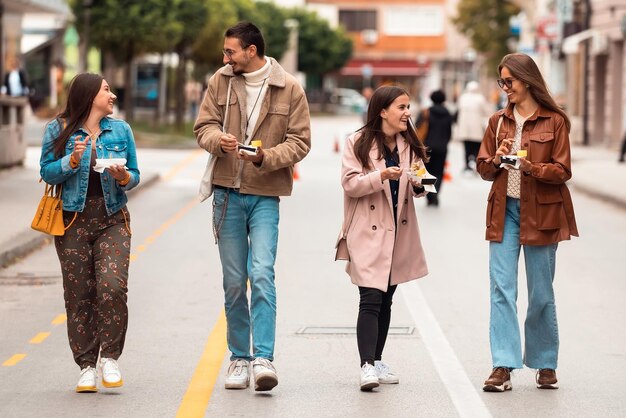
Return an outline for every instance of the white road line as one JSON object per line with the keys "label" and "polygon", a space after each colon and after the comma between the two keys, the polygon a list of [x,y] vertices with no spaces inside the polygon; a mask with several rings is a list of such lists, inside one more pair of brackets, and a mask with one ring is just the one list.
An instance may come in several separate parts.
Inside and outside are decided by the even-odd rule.
{"label": "white road line", "polygon": [[420,333],[437,371],[460,417],[492,417],[488,409],[478,394],[475,387],[470,380],[439,325],[422,292],[417,281],[411,281],[400,286],[409,310]]}

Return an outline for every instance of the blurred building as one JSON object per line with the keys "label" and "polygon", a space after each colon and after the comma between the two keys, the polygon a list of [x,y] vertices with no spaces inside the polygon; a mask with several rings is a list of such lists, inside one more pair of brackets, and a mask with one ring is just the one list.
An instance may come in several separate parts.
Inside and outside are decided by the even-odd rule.
{"label": "blurred building", "polygon": [[404,0],[371,1],[355,0],[306,0],[307,9],[316,11],[320,16],[328,20],[332,26],[342,25],[353,39],[354,51],[351,60],[330,80],[336,84],[328,87],[341,87],[359,90],[365,87],[375,87],[388,83],[403,84],[417,98],[423,99],[429,96],[431,91],[438,88],[444,88],[450,98],[454,97],[467,80],[471,77],[474,55],[468,47],[468,42],[456,33],[449,17],[455,14],[458,0],[432,0],[426,1]]}
{"label": "blurred building", "polygon": [[567,56],[568,68],[568,81],[571,81],[572,91],[567,100],[568,110],[582,118],[582,125],[580,142],[617,148],[624,134],[625,129],[626,83],[625,45],[624,40],[626,36],[626,0],[588,0],[574,3],[574,22],[579,15],[576,29],[581,30],[563,39],[563,53]]}
{"label": "blurred building", "polygon": [[0,5],[0,22],[2,41],[0,45],[0,75],[3,80],[6,69],[6,63],[12,58],[18,58],[26,71],[31,85],[31,95],[30,100],[35,107],[43,101],[48,99],[56,86],[55,63],[60,62],[64,56],[63,43],[63,36],[67,20],[71,14],[65,0],[1,0]]}

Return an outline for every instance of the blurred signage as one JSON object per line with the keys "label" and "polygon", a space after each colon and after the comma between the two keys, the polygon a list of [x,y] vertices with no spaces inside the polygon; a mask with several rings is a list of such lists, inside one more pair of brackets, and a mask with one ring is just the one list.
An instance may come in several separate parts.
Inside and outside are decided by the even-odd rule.
{"label": "blurred signage", "polygon": [[538,40],[555,41],[558,39],[559,31],[558,22],[555,14],[551,14],[539,18],[536,27],[536,37]]}

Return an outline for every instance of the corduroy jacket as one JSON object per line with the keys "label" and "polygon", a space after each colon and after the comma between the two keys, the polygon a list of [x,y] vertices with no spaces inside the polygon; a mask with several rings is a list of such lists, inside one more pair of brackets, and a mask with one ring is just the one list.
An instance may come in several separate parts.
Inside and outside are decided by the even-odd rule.
{"label": "corduroy jacket", "polygon": [[293,166],[307,155],[311,147],[310,132],[310,118],[308,105],[304,91],[296,79],[288,73],[272,58],[267,57],[272,61],[267,91],[262,102],[259,116],[251,140],[261,140],[264,153],[264,158],[261,165],[239,161],[234,153],[224,153],[219,144],[226,111],[226,102],[229,80],[232,79],[232,87],[229,105],[226,132],[237,137],[240,143],[244,143],[246,115],[246,90],[244,76],[234,74],[231,65],[225,65],[210,78],[194,129],[198,144],[204,149],[218,157],[213,178],[213,184],[232,188],[240,171],[240,164],[244,164],[241,170],[240,193],[267,196],[287,196],[291,194],[293,183]]}

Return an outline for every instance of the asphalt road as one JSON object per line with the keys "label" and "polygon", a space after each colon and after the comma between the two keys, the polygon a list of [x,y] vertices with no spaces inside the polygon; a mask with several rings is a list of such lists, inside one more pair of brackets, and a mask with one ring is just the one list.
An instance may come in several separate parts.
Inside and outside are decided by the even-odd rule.
{"label": "asphalt road", "polygon": [[[276,363],[280,385],[270,393],[223,390],[224,374],[228,361],[223,332],[221,270],[210,227],[211,202],[196,203],[197,184],[205,162],[202,152],[139,150],[139,159],[144,169],[161,172],[162,180],[139,193],[129,205],[134,233],[129,289],[130,323],[124,355],[120,360],[125,382],[124,388],[80,395],[72,392],[79,373],[67,345],[59,265],[52,246],[47,246],[8,269],[0,270],[0,363],[13,359],[15,365],[0,365],[0,417],[170,417],[174,416],[241,417],[417,417],[489,416],[626,417],[623,389],[626,385],[626,330],[622,323],[626,313],[623,251],[626,238],[626,212],[574,192],[574,201],[581,237],[559,245],[555,286],[561,342],[558,391],[536,390],[533,370],[520,370],[513,375],[513,391],[501,394],[482,393],[482,383],[489,373],[487,244],[484,240],[484,215],[489,184],[476,177],[460,174],[461,146],[450,145],[451,181],[444,184],[439,209],[427,208],[424,201],[417,202],[418,218],[430,271],[427,278],[401,286],[395,298],[392,326],[384,357],[400,375],[400,385],[384,386],[370,394],[358,391],[359,364],[354,332],[359,294],[343,270],[343,263],[333,261],[333,247],[341,221],[342,197],[339,181],[340,154],[333,151],[335,138],[359,126],[357,118],[316,118],[313,127],[313,151],[299,167],[293,196],[281,200],[281,230],[277,268],[278,308]],[[522,322],[527,304],[523,266],[520,262],[519,309]],[[26,355],[16,362],[16,354]]]}

